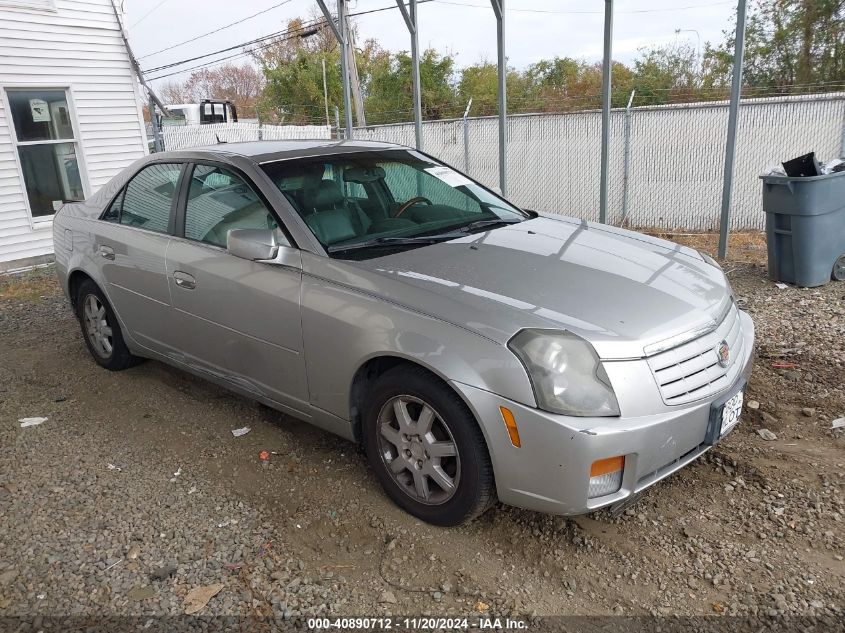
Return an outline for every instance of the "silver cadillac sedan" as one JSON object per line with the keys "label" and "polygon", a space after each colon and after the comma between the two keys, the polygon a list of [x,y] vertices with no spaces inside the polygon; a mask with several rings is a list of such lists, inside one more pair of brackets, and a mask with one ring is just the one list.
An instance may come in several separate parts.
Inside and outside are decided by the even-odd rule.
{"label": "silver cadillac sedan", "polygon": [[569,515],[626,504],[642,490],[696,459],[734,428],[740,416],[753,353],[754,329],[749,316],[737,308],[727,278],[714,260],[695,250],[610,226],[520,209],[466,176],[423,153],[397,145],[348,141],[288,141],[233,144],[151,155],[130,166],[86,202],[65,205],[53,221],[57,271],[93,359],[108,370],[126,369],[146,357],[166,362],[363,445],[368,461],[389,497],[412,515],[436,525],[456,525],[480,515],[496,500],[534,510]]}

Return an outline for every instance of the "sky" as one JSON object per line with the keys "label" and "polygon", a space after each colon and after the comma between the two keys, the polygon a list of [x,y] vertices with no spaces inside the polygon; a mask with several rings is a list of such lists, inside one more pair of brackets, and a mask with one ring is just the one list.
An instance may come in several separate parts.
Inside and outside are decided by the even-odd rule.
{"label": "sky", "polygon": [[[296,17],[310,18],[318,9],[315,0],[268,0],[235,2],[227,0],[125,0],[126,20],[130,41],[142,67],[149,69],[228,47],[284,29],[288,19]],[[604,0],[506,0],[506,52],[509,66],[521,68],[540,60],[568,56],[597,62],[602,57]],[[615,0],[613,56],[617,61],[632,62],[640,48],[677,41],[703,48],[705,42],[722,42],[722,31],[733,24],[736,5],[734,0],[708,2],[704,0]],[[459,68],[483,61],[496,61],[496,21],[488,0],[434,0],[418,5],[420,48],[432,48],[455,55]],[[372,37],[390,51],[409,50],[409,35],[395,3],[390,0],[349,0],[349,14],[385,7],[392,9],[354,17],[359,30],[359,41]],[[179,47],[152,55],[157,51],[227,25],[281,3],[263,14]],[[184,68],[210,61],[213,57],[186,64]],[[153,76],[180,70],[173,69],[147,75]],[[187,72],[167,79],[185,79]],[[330,8],[336,7],[336,0],[326,0]],[[247,57],[231,60],[242,63]],[[241,52],[238,48],[227,55]]]}

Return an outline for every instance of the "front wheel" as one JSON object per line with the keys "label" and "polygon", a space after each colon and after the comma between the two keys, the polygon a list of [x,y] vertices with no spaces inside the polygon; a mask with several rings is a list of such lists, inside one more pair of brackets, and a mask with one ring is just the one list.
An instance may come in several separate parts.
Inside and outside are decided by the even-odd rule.
{"label": "front wheel", "polygon": [[496,500],[492,466],[483,435],[474,417],[461,399],[443,383],[422,368],[398,367],[387,372],[377,380],[365,405],[364,418],[364,438],[367,457],[385,491],[397,505],[418,518],[435,525],[452,526],[466,522],[482,514]]}

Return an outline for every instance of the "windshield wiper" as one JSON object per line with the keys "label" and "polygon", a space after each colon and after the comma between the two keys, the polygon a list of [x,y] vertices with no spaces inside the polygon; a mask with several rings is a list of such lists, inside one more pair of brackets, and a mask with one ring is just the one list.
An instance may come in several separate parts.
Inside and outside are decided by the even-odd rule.
{"label": "windshield wiper", "polygon": [[483,228],[495,227],[520,223],[523,220],[507,220],[499,218],[497,219],[488,219],[475,221],[460,227],[460,231],[467,233]]}
{"label": "windshield wiper", "polygon": [[339,244],[327,247],[327,252],[332,253],[382,247],[390,247],[398,245],[432,244],[466,236],[464,232],[450,232],[428,236],[406,237],[380,237],[351,244]]}

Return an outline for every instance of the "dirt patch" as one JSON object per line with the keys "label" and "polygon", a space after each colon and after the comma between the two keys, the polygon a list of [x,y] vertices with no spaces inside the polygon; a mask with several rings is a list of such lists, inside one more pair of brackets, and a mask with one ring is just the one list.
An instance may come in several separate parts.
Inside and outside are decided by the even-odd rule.
{"label": "dirt patch", "polygon": [[16,302],[23,302],[34,303],[55,295],[57,288],[54,275],[38,270],[25,273],[0,275],[0,305]]}
{"label": "dirt patch", "polygon": [[[765,234],[758,231],[747,231],[729,233],[727,260],[731,264],[743,263],[756,264],[765,264],[767,255]],[[715,258],[718,252],[719,234],[710,232],[675,232],[658,229],[640,229],[646,233],[653,236],[672,241],[703,251]]]}

